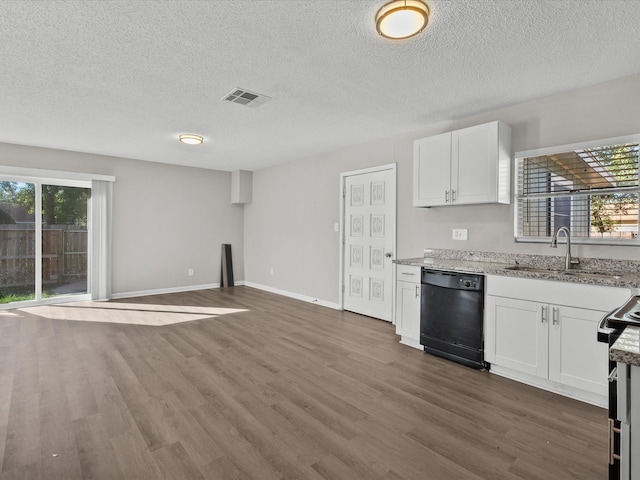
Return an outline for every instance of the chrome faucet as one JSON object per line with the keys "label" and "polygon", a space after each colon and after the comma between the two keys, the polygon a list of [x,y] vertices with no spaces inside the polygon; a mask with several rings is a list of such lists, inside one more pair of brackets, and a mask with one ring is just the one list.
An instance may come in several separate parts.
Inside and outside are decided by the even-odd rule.
{"label": "chrome faucet", "polygon": [[565,265],[565,269],[568,270],[574,266],[580,263],[578,258],[573,259],[571,255],[571,249],[570,230],[564,226],[560,226],[555,232],[552,238],[551,243],[551,248],[557,248],[557,244],[558,236],[561,231],[565,233],[567,249],[566,250]]}

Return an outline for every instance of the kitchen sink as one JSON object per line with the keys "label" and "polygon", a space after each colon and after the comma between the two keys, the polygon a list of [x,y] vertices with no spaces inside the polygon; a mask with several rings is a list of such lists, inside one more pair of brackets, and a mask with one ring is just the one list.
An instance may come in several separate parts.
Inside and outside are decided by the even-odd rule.
{"label": "kitchen sink", "polygon": [[622,275],[618,273],[602,272],[586,271],[577,269],[575,270],[551,269],[533,267],[518,265],[514,266],[506,267],[506,270],[518,271],[535,273],[559,275],[573,276],[578,277],[611,280],[616,280],[620,279]]}
{"label": "kitchen sink", "polygon": [[612,280],[619,280],[622,275],[617,273],[594,272],[575,270],[571,270],[567,271],[563,271],[563,275],[582,277],[591,278],[598,278]]}
{"label": "kitchen sink", "polygon": [[550,274],[560,274],[564,273],[564,270],[556,269],[550,269],[533,267],[518,265],[515,266],[507,267],[506,266],[505,270],[519,271],[535,273]]}

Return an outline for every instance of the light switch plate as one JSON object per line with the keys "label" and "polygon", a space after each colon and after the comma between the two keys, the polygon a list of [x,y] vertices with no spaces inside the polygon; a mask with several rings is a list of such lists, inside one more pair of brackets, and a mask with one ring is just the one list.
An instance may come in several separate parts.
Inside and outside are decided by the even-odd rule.
{"label": "light switch plate", "polygon": [[453,234],[452,236],[453,240],[461,240],[465,241],[468,240],[468,229],[453,229]]}

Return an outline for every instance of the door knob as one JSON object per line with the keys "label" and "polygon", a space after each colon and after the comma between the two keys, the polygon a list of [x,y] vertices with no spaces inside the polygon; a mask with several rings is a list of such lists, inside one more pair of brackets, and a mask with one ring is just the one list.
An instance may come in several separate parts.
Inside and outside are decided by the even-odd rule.
{"label": "door knob", "polygon": [[392,257],[392,253],[389,252],[384,255],[388,258],[391,258]]}

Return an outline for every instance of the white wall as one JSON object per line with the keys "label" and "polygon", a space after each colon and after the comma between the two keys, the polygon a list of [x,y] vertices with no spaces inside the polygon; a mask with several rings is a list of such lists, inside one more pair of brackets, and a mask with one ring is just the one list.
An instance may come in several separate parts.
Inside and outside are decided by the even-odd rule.
{"label": "white wall", "polygon": [[[412,163],[413,139],[500,119],[512,127],[513,151],[519,151],[611,137],[640,133],[640,76],[634,76],[582,89],[432,126],[406,135],[387,139],[254,172],[253,204],[245,206],[245,277],[247,281],[334,303],[338,301],[339,255],[339,234],[334,232],[333,225],[339,221],[339,173],[347,171],[395,162],[398,166],[398,205],[397,258],[422,256],[424,247],[449,248],[483,251],[561,255],[544,244],[516,244],[513,235],[513,205],[499,205],[421,209],[412,207]],[[640,259],[639,247],[575,246],[574,255],[606,258]],[[469,228],[469,241],[453,243],[450,230],[455,227]]]}
{"label": "white wall", "polygon": [[[231,173],[112,157],[6,144],[0,144],[0,164],[32,168],[112,175],[116,177],[113,196],[113,294],[121,294],[154,290],[168,290],[220,283],[221,243],[232,244],[235,279],[241,281],[244,277],[243,250],[243,207],[230,203]],[[187,268],[194,268],[196,274],[192,277],[187,276]]]}
{"label": "white wall", "polygon": [[[0,144],[0,164],[24,167],[114,175],[114,239],[113,290],[115,294],[162,289],[176,289],[219,282],[221,243],[232,243],[235,278],[333,303],[338,302],[339,250],[339,233],[334,232],[334,223],[339,222],[340,172],[396,162],[398,166],[398,228],[396,257],[401,258],[421,256],[425,247],[521,253],[561,254],[542,244],[515,244],[513,237],[513,206],[484,206],[420,209],[412,207],[412,156],[414,139],[498,119],[512,126],[514,151],[574,143],[581,141],[640,133],[640,76],[623,79],[432,126],[419,131],[254,172],[252,203],[244,207],[230,204],[231,173],[25,146]],[[640,259],[638,247],[576,246],[574,253],[579,256]],[[453,227],[469,228],[469,241],[453,243],[450,239]],[[189,267],[195,268],[195,277],[186,276]]]}
{"label": "white wall", "polygon": [[[254,172],[253,181],[253,202],[245,206],[245,278],[251,282],[331,302],[337,302],[339,233],[334,232],[334,223],[339,222],[340,172],[393,162],[393,142],[383,141],[365,145],[353,150],[343,151]],[[246,249],[247,244],[251,245],[250,250]]]}

